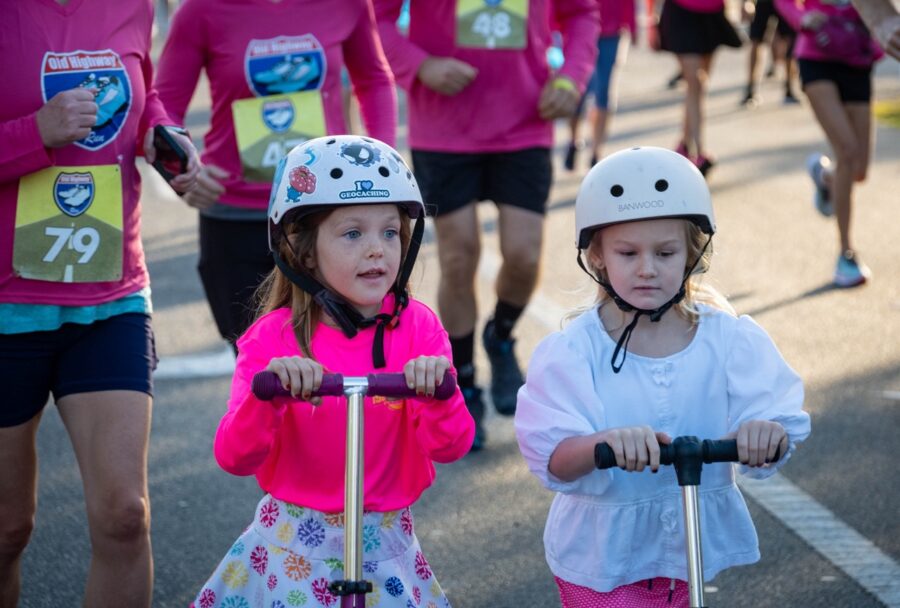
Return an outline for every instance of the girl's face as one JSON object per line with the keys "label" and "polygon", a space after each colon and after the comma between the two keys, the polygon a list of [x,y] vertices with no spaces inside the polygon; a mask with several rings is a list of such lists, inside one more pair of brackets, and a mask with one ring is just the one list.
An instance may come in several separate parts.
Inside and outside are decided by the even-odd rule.
{"label": "girl's face", "polygon": [[383,299],[396,279],[401,261],[400,212],[394,204],[378,205],[358,205],[337,208],[319,225],[316,240],[315,259],[306,261],[307,267],[313,269],[318,279],[343,297],[366,317],[374,316],[380,309]]}
{"label": "girl's face", "polygon": [[609,282],[620,297],[636,308],[652,310],[664,304],[676,294],[682,285],[688,253],[685,219],[657,219],[618,224],[606,227],[596,233],[588,251],[589,260],[596,268],[605,270]]}

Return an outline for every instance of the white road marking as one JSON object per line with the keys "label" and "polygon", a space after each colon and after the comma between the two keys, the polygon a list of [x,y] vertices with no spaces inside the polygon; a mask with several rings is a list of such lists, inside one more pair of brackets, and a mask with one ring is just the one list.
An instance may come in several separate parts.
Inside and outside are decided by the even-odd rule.
{"label": "white road marking", "polygon": [[162,356],[154,375],[155,379],[174,379],[207,378],[232,375],[235,367],[235,357],[230,346],[226,345],[222,350],[214,352],[182,355]]}

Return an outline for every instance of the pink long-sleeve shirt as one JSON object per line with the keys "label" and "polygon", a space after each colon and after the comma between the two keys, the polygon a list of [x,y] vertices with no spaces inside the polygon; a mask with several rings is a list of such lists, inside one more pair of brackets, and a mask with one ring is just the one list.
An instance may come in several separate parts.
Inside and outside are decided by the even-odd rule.
{"label": "pink long-sleeve shirt", "polygon": [[825,47],[820,47],[815,40],[817,31],[801,27],[803,15],[807,12],[814,10],[821,12],[830,18],[834,18],[849,22],[856,22],[859,27],[865,27],[858,13],[849,0],[839,3],[824,3],[819,0],[806,0],[799,5],[795,0],[775,0],[777,11],[798,34],[794,47],[794,57],[819,61],[838,61],[856,67],[868,67],[885,54],[874,39],[870,37],[862,51],[849,56],[842,54],[838,58]]}
{"label": "pink long-sleeve shirt", "polygon": [[[529,0],[525,48],[497,50],[458,47],[456,43],[456,0],[433,0],[411,3],[409,36],[402,35],[395,25],[403,0],[375,0],[378,24],[385,51],[398,83],[408,91],[409,143],[412,149],[461,153],[498,152],[553,145],[552,122],[541,119],[537,110],[540,91],[552,75],[547,64],[546,51],[551,42],[551,21],[558,23],[564,38],[565,65],[559,71],[583,89],[594,67],[598,31],[595,0]],[[466,88],[455,96],[446,96],[427,88],[416,78],[420,65],[430,56],[455,58],[476,67],[479,73]]]}
{"label": "pink long-sleeve shirt", "polygon": [[600,37],[620,34],[622,30],[627,30],[630,34],[632,39],[636,38],[636,12],[634,0],[596,0],[599,14]]}
{"label": "pink long-sleeve shirt", "polygon": [[685,9],[696,12],[707,13],[713,13],[718,12],[724,9],[724,0],[666,0],[671,1]]}
{"label": "pink long-sleeve shirt", "polygon": [[325,54],[325,75],[320,87],[327,134],[347,133],[343,110],[341,70],[346,65],[367,132],[371,136],[393,145],[396,133],[397,103],[393,78],[379,40],[370,0],[283,0],[279,2],[240,0],[186,0],[176,13],[159,62],[156,87],[169,113],[182,124],[201,71],[205,69],[209,81],[212,101],[209,131],[206,135],[202,161],[228,170],[229,177],[222,182],[227,191],[219,199],[222,204],[265,210],[272,183],[244,181],[232,114],[232,102],[256,96],[248,81],[247,64],[251,41],[275,41],[279,38],[295,39],[311,35],[317,40]]}
{"label": "pink long-sleeve shirt", "polygon": [[[279,398],[272,402],[259,401],[250,390],[253,375],[265,368],[273,357],[301,356],[290,322],[290,309],[282,308],[261,317],[238,341],[239,352],[227,412],[221,421],[215,439],[214,454],[222,469],[236,475],[255,475],[261,488],[282,500],[330,513],[343,510],[344,488],[346,406],[344,398],[324,397],[321,406]],[[445,463],[457,460],[469,451],[474,435],[474,424],[458,388],[454,396],[444,401],[433,400],[365,398],[365,449],[364,510],[383,512],[410,506],[435,479],[433,461]],[[396,327],[384,332],[386,367],[378,372],[399,372],[410,359],[423,355],[451,357],[448,337],[436,315],[425,305],[412,299]],[[349,340],[339,329],[320,323],[313,336],[311,350],[326,371],[348,376],[362,376],[372,373],[372,350],[375,328],[364,329]],[[393,305],[392,295],[386,298],[382,311],[389,311]]]}
{"label": "pink long-sleeve shirt", "polygon": [[[0,108],[0,302],[66,305],[93,305],[111,301],[137,291],[149,283],[140,237],[140,177],[134,162],[148,127],[170,122],[152,87],[152,67],[150,55],[153,15],[152,0],[124,0],[110,3],[97,0],[70,0],[64,7],[53,0],[36,0],[25,2],[0,2],[0,72],[8,83]],[[52,166],[81,167],[116,164],[121,174],[123,211],[122,230],[123,255],[121,279],[115,281],[69,283],[19,278],[13,269],[14,232],[21,178]],[[128,85],[129,102],[103,132],[103,140],[84,146],[73,143],[53,150],[43,145],[35,114],[57,91],[74,88],[91,74],[91,64],[101,76],[110,65]],[[49,251],[55,242],[49,237],[45,247]]]}

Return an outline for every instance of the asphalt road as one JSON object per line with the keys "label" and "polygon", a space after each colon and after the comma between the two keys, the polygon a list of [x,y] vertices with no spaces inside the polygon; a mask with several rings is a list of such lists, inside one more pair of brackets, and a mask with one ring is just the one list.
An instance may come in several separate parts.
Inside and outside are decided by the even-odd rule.
{"label": "asphalt road", "polygon": [[[827,149],[807,104],[783,107],[777,79],[762,86],[763,104],[753,111],[738,108],[745,72],[743,51],[726,51],[716,58],[708,108],[707,145],[719,162],[710,177],[719,228],[710,280],[769,331],[787,359],[805,380],[814,432],[782,473],[791,486],[809,498],[769,512],[753,497],[747,498],[760,535],[762,559],[757,565],[734,569],[707,583],[712,606],[819,606],[865,608],[900,604],[867,591],[873,584],[897,591],[900,554],[900,475],[893,459],[900,419],[900,228],[897,218],[900,183],[900,131],[879,125],[869,180],[858,188],[854,229],[857,250],[875,274],[870,285],[846,292],[828,287],[837,251],[835,225],[815,214],[803,162],[808,153]],[[158,376],[149,462],[156,572],[155,607],[185,607],[250,518],[260,492],[252,478],[235,478],[219,470],[212,457],[211,443],[229,391],[227,365],[196,274],[196,216],[145,171],[144,236],[153,289],[157,346],[167,372]],[[554,584],[543,558],[541,535],[551,495],[528,474],[516,445],[510,420],[491,415],[487,450],[439,468],[438,480],[415,507],[418,533],[430,562],[456,608],[539,608],[559,605]],[[41,477],[37,528],[23,561],[23,608],[79,606],[89,548],[80,482],[72,451],[54,407],[49,407],[39,433]],[[592,297],[592,286],[574,263],[574,196],[585,167],[569,175],[559,165],[547,221],[543,276],[534,302],[517,330],[519,355],[524,363],[540,338],[559,324],[561,315]],[[618,115],[613,119],[607,152],[639,144],[673,146],[679,129],[681,92],[664,88],[675,67],[672,58],[633,49],[622,72]],[[492,307],[491,284],[498,262],[494,209],[483,204],[483,260],[479,283],[482,321]],[[425,244],[413,279],[417,295],[433,304],[438,268],[433,243]],[[824,528],[825,550],[796,530],[821,508],[829,510],[837,527]],[[893,61],[880,67],[875,88],[880,99],[900,97],[900,66]],[[190,127],[200,135],[208,118],[208,102],[202,90],[195,99]],[[868,580],[845,572],[836,563],[862,564],[875,555],[880,566]],[[864,542],[849,546],[833,530],[856,531]],[[480,379],[487,382],[486,359],[479,351]],[[560,124],[557,163],[565,140]]]}

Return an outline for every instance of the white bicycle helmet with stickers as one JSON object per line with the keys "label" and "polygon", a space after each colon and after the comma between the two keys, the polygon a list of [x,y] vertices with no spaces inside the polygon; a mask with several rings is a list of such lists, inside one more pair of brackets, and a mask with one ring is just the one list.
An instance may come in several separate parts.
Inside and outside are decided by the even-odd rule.
{"label": "white bicycle helmet with stickers", "polygon": [[[373,138],[350,135],[337,135],[312,139],[295,147],[278,164],[268,206],[269,246],[277,266],[290,281],[313,296],[314,300],[338,323],[346,336],[352,338],[362,328],[376,326],[373,362],[376,368],[384,367],[383,334],[386,327],[394,327],[399,320],[399,314],[408,303],[407,283],[416,258],[424,229],[425,210],[420,191],[412,172],[400,154],[390,146]],[[395,296],[394,314],[380,314],[367,319],[340,296],[324,286],[310,273],[292,268],[279,255],[278,246],[284,235],[284,226],[308,214],[337,207],[369,204],[396,204],[416,221],[409,248],[392,290]]]}
{"label": "white bicycle helmet with stickers", "polygon": [[[641,315],[646,315],[654,322],[658,322],[666,311],[685,297],[685,283],[694,271],[710,243],[716,228],[710,192],[705,179],[693,163],[677,152],[657,147],[636,147],[617,152],[605,158],[590,170],[583,181],[576,198],[576,240],[578,265],[604,289],[619,308],[626,312],[635,312],[633,319],[621,334],[612,358],[612,368],[617,374],[624,363],[628,341]],[[627,222],[666,218],[683,218],[694,222],[708,238],[702,252],[685,272],[679,292],[666,303],[655,309],[640,309],[633,306],[618,295],[608,281],[596,276],[585,267],[582,258],[582,251],[589,246],[594,233],[605,226]],[[621,351],[623,356],[617,366],[616,360]]]}

